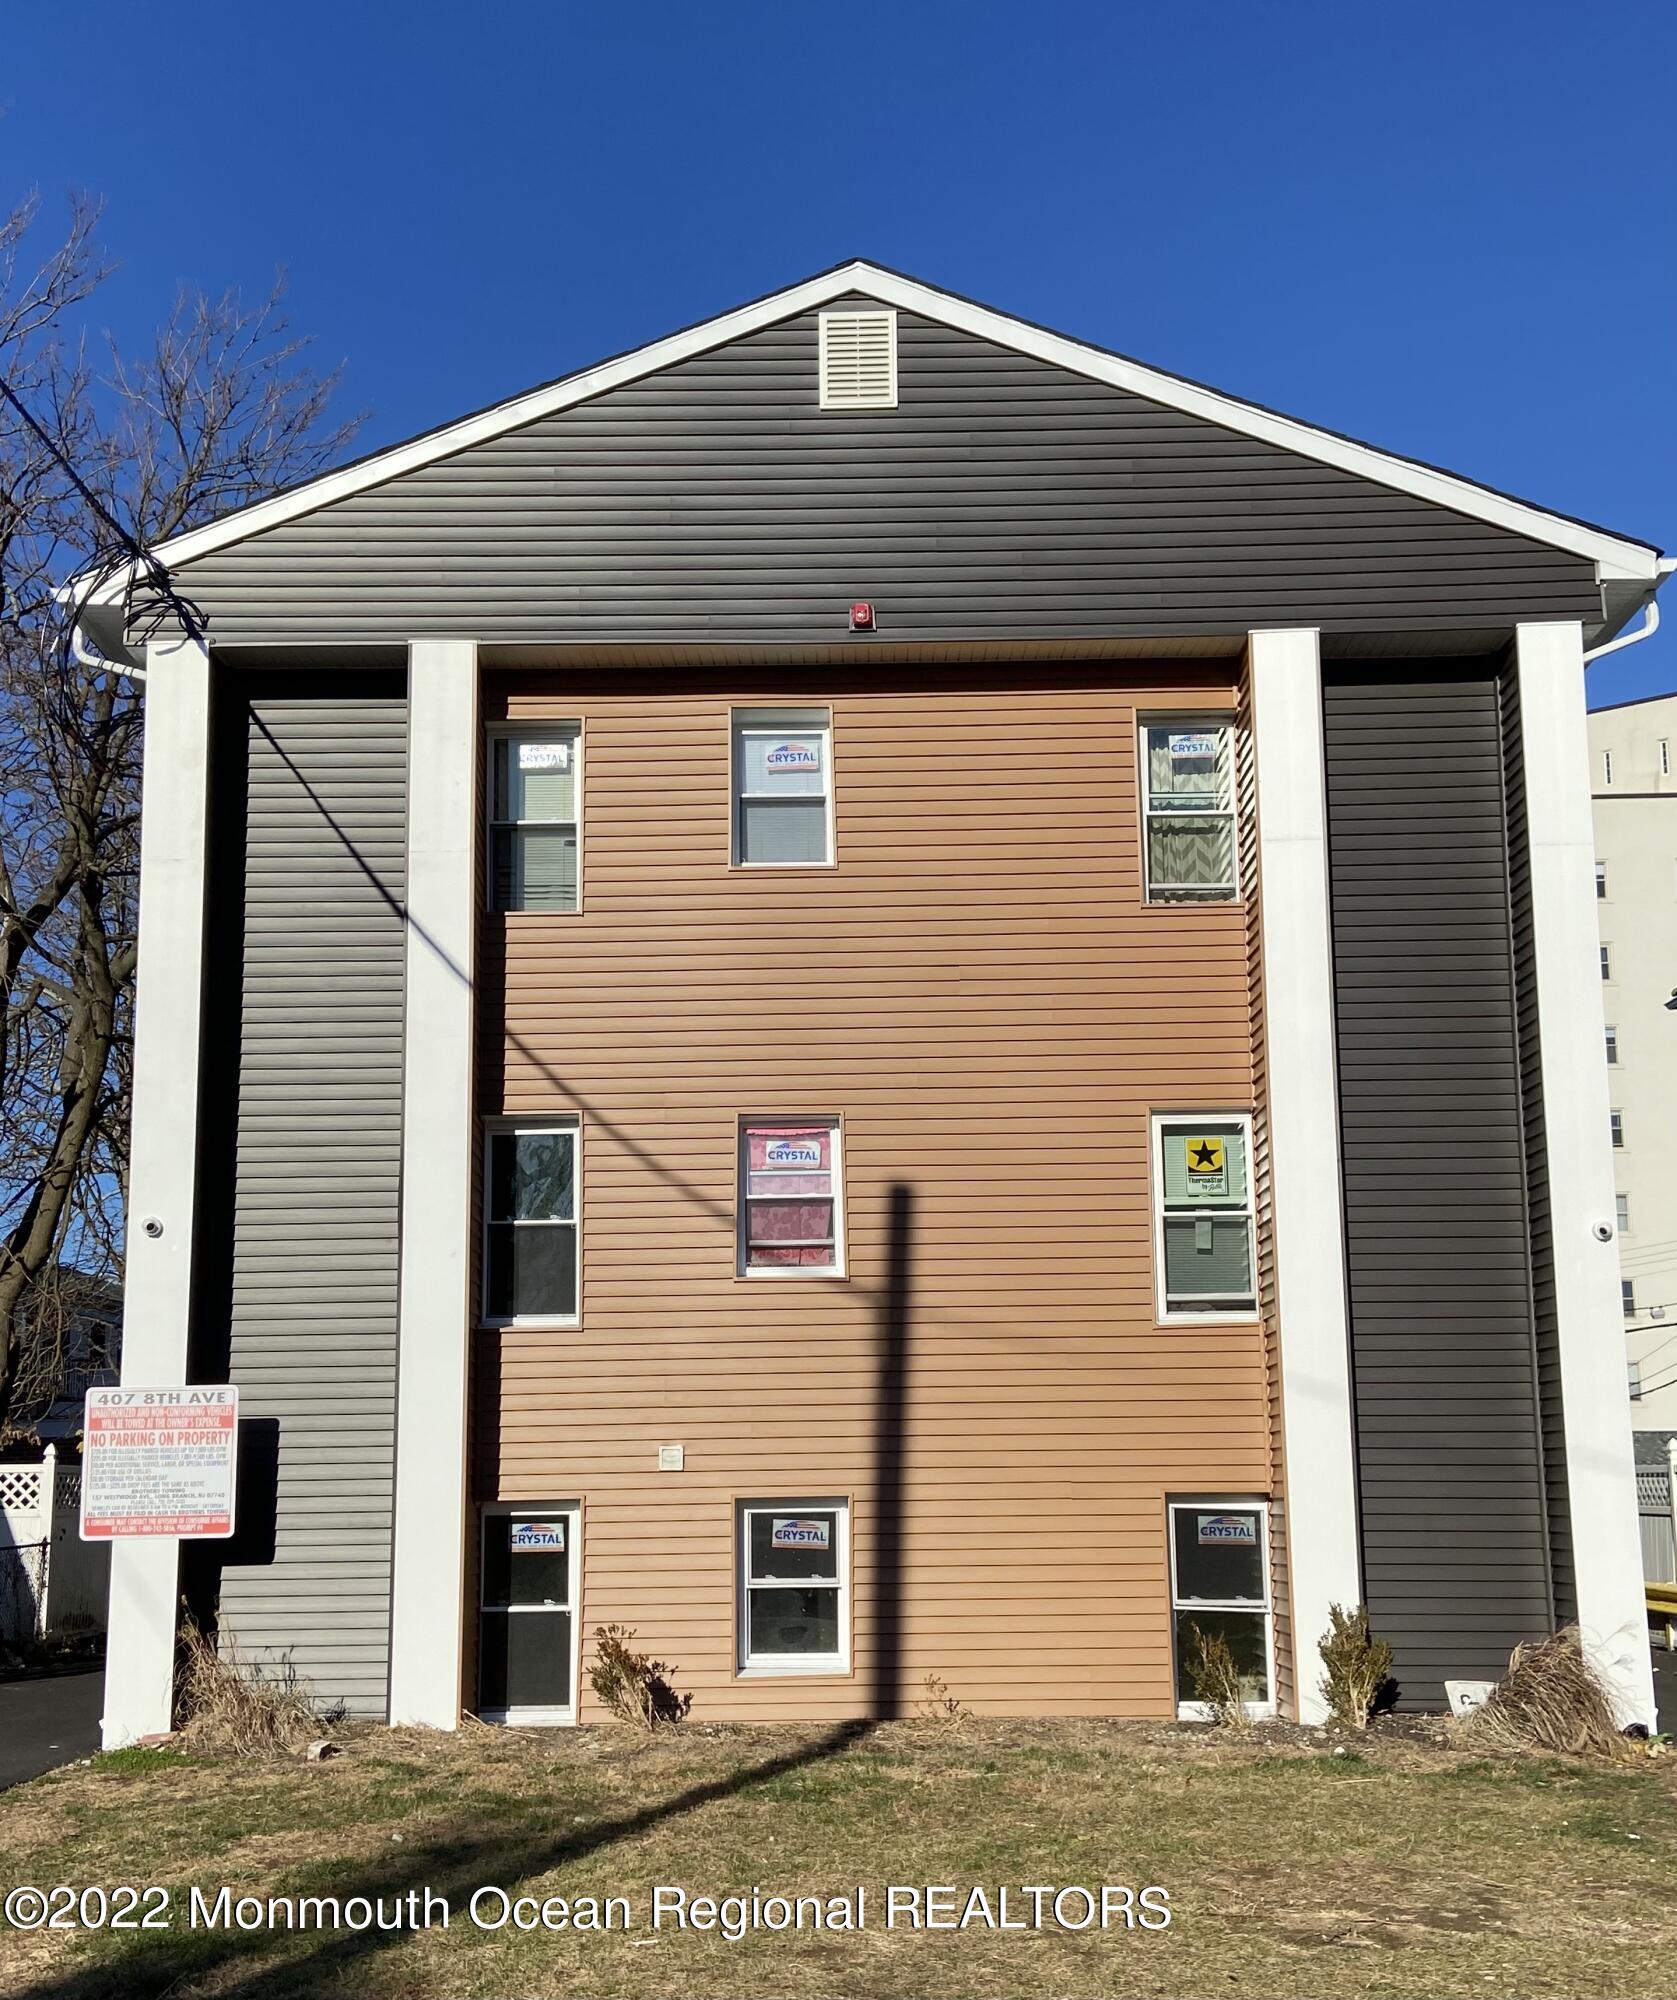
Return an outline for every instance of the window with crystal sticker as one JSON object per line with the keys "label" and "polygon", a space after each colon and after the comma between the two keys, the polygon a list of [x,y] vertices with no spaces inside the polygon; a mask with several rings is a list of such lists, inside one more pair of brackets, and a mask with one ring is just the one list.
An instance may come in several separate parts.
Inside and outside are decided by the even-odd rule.
{"label": "window with crystal sticker", "polygon": [[580,724],[570,723],[495,731],[490,738],[490,903],[495,910],[568,913],[579,909],[580,879],[579,860]]}
{"label": "window with crystal sticker", "polygon": [[839,1127],[835,1118],[779,1120],[751,1119],[742,1123],[740,1151],[740,1269],[748,1274],[833,1275],[842,1269],[842,1234]]}
{"label": "window with crystal sticker", "polygon": [[832,861],[831,711],[822,709],[740,709],[733,712],[734,862],[742,866],[822,865]]}
{"label": "window with crystal sticker", "polygon": [[1156,902],[1232,900],[1237,895],[1232,762],[1232,729],[1226,718],[1146,722],[1140,732],[1143,793],[1144,864],[1147,899]]}

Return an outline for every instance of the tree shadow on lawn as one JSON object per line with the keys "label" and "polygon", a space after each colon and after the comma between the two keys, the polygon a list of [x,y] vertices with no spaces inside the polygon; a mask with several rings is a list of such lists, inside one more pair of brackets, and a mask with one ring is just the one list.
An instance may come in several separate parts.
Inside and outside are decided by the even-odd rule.
{"label": "tree shadow on lawn", "polygon": [[[534,1845],[527,1834],[488,1839],[438,1837],[358,1868],[340,1885],[293,1890],[265,1889],[267,1895],[383,1898],[388,1912],[405,1903],[409,1893],[442,1897],[450,1907],[450,1929],[477,1935],[466,1909],[475,1889],[495,1885],[516,1898],[522,1885],[727,1799],[842,1755],[864,1741],[877,1725],[872,1719],[841,1723],[821,1739],[722,1778],[691,1787],[660,1803]],[[381,1951],[413,1935],[409,1928],[317,1933],[186,1929],[187,1908],[177,1899],[167,1936],[141,1932],[132,1948],[102,1963],[83,1963],[17,1993],[14,2000],[99,2000],[99,1996],[162,1995],[212,1973],[217,2000],[280,2000],[280,1996],[320,1993]],[[228,1976],[240,1962],[260,1956],[270,1959]],[[289,1948],[288,1939],[309,1938],[304,1949]],[[567,1893],[559,1883],[545,1893]]]}

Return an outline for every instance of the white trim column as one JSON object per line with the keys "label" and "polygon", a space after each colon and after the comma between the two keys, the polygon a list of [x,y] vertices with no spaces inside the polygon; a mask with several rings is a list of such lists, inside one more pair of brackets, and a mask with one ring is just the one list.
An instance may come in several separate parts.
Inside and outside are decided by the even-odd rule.
{"label": "white trim column", "polygon": [[[202,1002],[204,973],[210,736],[210,663],[207,644],[174,636],[147,645],[139,916],[122,1368],[123,1385],[173,1387],[186,1383],[193,1262]],[[179,1542],[174,1538],[119,1538],[112,1543],[102,1744],[114,1749],[171,1727],[177,1619]]]}
{"label": "white trim column", "polygon": [[1255,764],[1268,1097],[1268,1128],[1284,1432],[1286,1551],[1298,1715],[1306,1724],[1326,1720],[1316,1643],[1329,1626],[1329,1605],[1355,1606],[1362,1597],[1343,1231],[1319,636],[1312,628],[1251,633],[1248,646]]}
{"label": "white trim column", "polygon": [[1640,1549],[1618,1258],[1599,960],[1582,627],[1574,622],[1519,625],[1515,632],[1531,883],[1543,1117],[1546,1143],[1566,1463],[1579,1623],[1587,1653],[1615,1689],[1625,1719],[1653,1724],[1655,1716]]}
{"label": "white trim column", "polygon": [[467,1510],[467,1412],[474,1035],[475,930],[477,903],[477,773],[481,758],[475,641],[414,641],[409,650],[407,923],[401,1231],[390,1684],[390,1722],[453,1729],[460,1718]]}

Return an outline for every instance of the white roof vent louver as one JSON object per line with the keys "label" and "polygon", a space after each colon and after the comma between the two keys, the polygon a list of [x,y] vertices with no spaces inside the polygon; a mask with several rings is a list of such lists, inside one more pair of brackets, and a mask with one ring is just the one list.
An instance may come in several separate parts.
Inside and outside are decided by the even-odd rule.
{"label": "white roof vent louver", "polygon": [[889,308],[875,308],[822,312],[819,317],[819,406],[824,409],[892,408],[897,405],[896,312]]}

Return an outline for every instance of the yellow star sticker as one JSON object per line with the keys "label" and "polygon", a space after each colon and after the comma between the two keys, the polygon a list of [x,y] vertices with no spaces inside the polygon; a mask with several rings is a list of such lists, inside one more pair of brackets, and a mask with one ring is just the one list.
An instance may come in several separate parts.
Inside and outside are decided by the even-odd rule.
{"label": "yellow star sticker", "polygon": [[1225,1162],[1224,1140],[1215,1136],[1187,1140],[1187,1165],[1190,1176],[1213,1176],[1223,1174]]}

